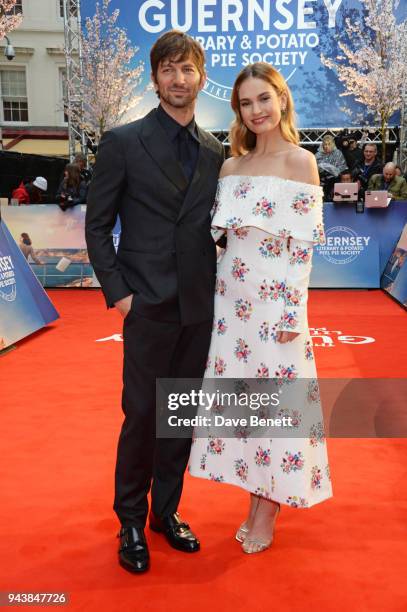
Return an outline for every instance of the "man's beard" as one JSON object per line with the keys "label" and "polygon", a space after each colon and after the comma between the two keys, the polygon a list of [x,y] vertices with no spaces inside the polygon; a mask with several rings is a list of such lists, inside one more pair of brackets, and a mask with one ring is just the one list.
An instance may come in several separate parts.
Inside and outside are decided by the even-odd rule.
{"label": "man's beard", "polygon": [[189,94],[181,98],[177,98],[175,94],[170,92],[168,94],[164,94],[161,92],[159,92],[160,96],[160,100],[162,100],[169,105],[178,108],[185,108],[189,106],[196,100],[198,93],[198,88],[195,88],[189,92]]}

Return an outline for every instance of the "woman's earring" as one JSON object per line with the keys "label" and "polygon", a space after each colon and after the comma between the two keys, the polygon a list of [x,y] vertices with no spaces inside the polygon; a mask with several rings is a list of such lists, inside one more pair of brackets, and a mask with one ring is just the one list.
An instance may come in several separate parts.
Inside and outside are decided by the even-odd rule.
{"label": "woman's earring", "polygon": [[284,117],[286,116],[286,108],[282,108],[281,111],[281,116]]}

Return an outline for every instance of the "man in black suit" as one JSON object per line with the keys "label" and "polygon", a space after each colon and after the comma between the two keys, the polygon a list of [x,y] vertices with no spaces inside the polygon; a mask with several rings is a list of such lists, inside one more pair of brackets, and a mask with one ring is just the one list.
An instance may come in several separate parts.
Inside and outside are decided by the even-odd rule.
{"label": "man in black suit", "polygon": [[[205,82],[204,53],[199,44],[187,35],[178,31],[169,31],[159,38],[150,53],[153,83],[161,104],[142,119],[105,133],[100,143],[95,170],[88,196],[86,234],[89,256],[109,307],[115,306],[123,316],[124,361],[122,406],[125,416],[119,440],[116,467],[114,508],[121,523],[119,557],[122,566],[133,572],[143,572],[149,568],[149,554],[144,532],[148,511],[147,496],[151,486],[150,528],[164,534],[170,545],[179,550],[193,552],[199,550],[199,541],[177,512],[191,441],[187,439],[155,439],[155,378],[199,378],[203,376],[211,335],[216,264],[216,248],[210,233],[210,211],[215,198],[218,174],[224,158],[223,147],[215,138],[198,127],[193,119],[196,99]],[[118,214],[121,221],[122,232],[117,256],[110,235]]]}

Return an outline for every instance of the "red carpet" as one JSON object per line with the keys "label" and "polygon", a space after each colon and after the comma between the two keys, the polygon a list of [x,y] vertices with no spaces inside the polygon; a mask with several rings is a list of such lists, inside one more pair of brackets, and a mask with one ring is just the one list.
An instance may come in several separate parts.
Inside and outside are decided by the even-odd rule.
{"label": "red carpet", "polygon": [[[246,495],[239,489],[187,477],[181,510],[203,541],[201,553],[189,556],[169,549],[161,536],[147,532],[152,555],[152,570],[146,575],[132,576],[116,565],[117,522],[111,509],[116,441],[122,418],[119,404],[121,380],[121,341],[95,341],[120,332],[120,316],[106,310],[99,291],[50,291],[50,296],[62,316],[59,322],[18,344],[17,349],[0,358],[0,376],[3,450],[0,468],[2,499],[0,510],[0,591],[69,592],[69,609],[90,611],[141,610],[199,611],[296,610],[405,611],[407,607],[405,580],[407,568],[406,538],[407,506],[406,441],[397,439],[329,440],[329,451],[335,498],[306,511],[284,507],[277,525],[274,547],[261,555],[244,556],[232,534],[246,513]],[[320,376],[389,377],[405,376],[407,351],[407,325],[405,312],[380,291],[312,291],[310,298],[310,325],[327,329],[334,344],[315,348]],[[360,344],[344,343],[343,336],[374,337],[374,342]]]}

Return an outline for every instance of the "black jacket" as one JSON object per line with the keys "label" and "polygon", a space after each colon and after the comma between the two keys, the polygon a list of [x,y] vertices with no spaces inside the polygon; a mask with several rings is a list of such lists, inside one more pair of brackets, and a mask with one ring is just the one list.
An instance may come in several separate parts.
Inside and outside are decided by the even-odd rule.
{"label": "black jacket", "polygon": [[382,171],[382,165],[376,158],[368,169],[366,175],[363,175],[364,163],[364,157],[361,162],[357,163],[352,170],[352,178],[355,180],[360,180],[362,190],[363,189],[367,189],[368,183],[371,177],[375,174],[380,174]]}
{"label": "black jacket", "polygon": [[[64,178],[61,182],[56,195],[57,202],[60,203],[60,206],[65,209],[75,206],[79,204],[85,204],[86,202],[88,188],[86,183],[82,179],[77,189],[73,187],[66,187]],[[65,197],[62,197],[64,193]]]}
{"label": "black jacket", "polygon": [[[172,144],[157,119],[155,108],[144,118],[104,134],[100,144],[94,173],[89,190],[86,220],[86,234],[89,256],[109,307],[122,298],[134,292],[132,310],[145,317],[163,321],[178,321],[185,325],[195,324],[212,318],[216,264],[216,248],[210,232],[210,211],[215,198],[219,171],[224,158],[223,147],[215,138],[197,127],[200,144],[198,161],[194,175],[189,185],[175,156]],[[110,234],[119,214],[122,230],[119,248],[116,256]]]}

